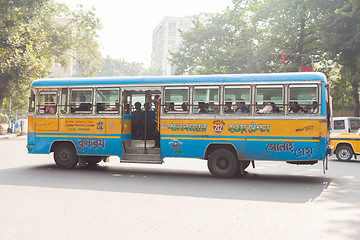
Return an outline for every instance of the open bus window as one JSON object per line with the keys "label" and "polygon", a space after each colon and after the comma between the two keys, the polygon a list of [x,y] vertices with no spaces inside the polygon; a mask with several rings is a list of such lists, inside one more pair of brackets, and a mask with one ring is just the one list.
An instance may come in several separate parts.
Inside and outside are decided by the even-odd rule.
{"label": "open bus window", "polygon": [[250,100],[251,98],[250,93],[251,91],[250,86],[226,86],[224,90],[225,90],[224,96],[225,102],[224,109],[224,113],[246,114],[250,112]]}
{"label": "open bus window", "polygon": [[288,111],[290,114],[297,113],[311,113],[316,114],[319,112],[318,109],[319,106],[318,101],[318,86],[314,84],[312,85],[290,85],[289,88],[289,92]]}
{"label": "open bus window", "polygon": [[258,86],[256,89],[256,113],[259,114],[274,114],[283,113],[283,86],[281,85],[264,85],[262,86]]}
{"label": "open bus window", "polygon": [[38,113],[41,114],[56,114],[57,110],[57,92],[55,91],[41,91],[38,96]]}
{"label": "open bus window", "polygon": [[61,99],[60,112],[63,114],[67,113],[68,99],[68,90],[67,88],[63,88],[61,91]]}
{"label": "open bus window", "polygon": [[98,89],[96,93],[96,112],[99,113],[118,113],[119,111],[119,89],[115,88],[113,89]]}
{"label": "open bus window", "polygon": [[165,101],[164,102],[164,113],[169,113],[167,114],[173,113],[177,113],[175,114],[182,113],[188,113],[189,111],[189,103],[188,105],[189,99],[189,88],[187,87],[166,87],[164,90]]}
{"label": "open bus window", "polygon": [[211,113],[219,113],[219,87],[217,86],[197,86],[199,87],[194,87],[194,90],[193,113],[198,113],[202,114]]}
{"label": "open bus window", "polygon": [[91,113],[92,109],[92,90],[90,89],[72,89],[70,99],[71,113]]}
{"label": "open bus window", "polygon": [[35,95],[33,91],[31,91],[29,99],[29,107],[28,111],[30,112],[34,112],[35,110]]}

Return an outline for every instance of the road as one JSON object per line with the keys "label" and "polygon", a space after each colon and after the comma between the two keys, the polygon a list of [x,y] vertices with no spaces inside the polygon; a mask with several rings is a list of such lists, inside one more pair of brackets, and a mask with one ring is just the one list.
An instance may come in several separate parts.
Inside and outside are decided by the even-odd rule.
{"label": "road", "polygon": [[0,240],[35,239],[90,239],[238,239],[360,239],[360,161],[340,162],[332,158],[329,163],[329,169],[324,176],[321,163],[311,166],[299,166],[278,162],[257,162],[255,169],[250,168],[244,177],[232,179],[218,179],[211,176],[204,161],[189,159],[166,159],[166,163],[162,165],[120,164],[117,157],[112,157],[110,163],[102,163],[97,168],[91,169],[80,167],[70,170],[56,168],[51,155],[28,155],[26,151],[26,136],[0,141]]}

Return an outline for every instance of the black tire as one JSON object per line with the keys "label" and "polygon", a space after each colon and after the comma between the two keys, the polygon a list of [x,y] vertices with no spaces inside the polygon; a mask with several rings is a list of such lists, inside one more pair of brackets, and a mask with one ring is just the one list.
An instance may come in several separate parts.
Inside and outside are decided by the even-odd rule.
{"label": "black tire", "polygon": [[72,144],[64,142],[65,143],[60,143],[55,149],[54,154],[54,158],[55,162],[59,167],[69,169],[74,168],[78,163],[78,157],[74,148]]}
{"label": "black tire", "polygon": [[350,147],[346,145],[341,145],[343,146],[338,147],[336,151],[336,155],[338,160],[343,161],[348,161],[352,158],[353,154],[353,152],[351,148],[352,147]]}
{"label": "black tire", "polygon": [[239,169],[239,162],[235,154],[231,151],[227,149],[217,149],[212,152],[209,157],[208,162],[208,168],[209,170],[214,176],[222,178],[228,178],[232,177],[238,173]]}

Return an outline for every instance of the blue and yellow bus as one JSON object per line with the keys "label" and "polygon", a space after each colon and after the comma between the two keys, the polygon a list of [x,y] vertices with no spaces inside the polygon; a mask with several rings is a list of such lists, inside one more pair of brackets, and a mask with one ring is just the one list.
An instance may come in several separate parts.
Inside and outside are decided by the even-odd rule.
{"label": "blue and yellow bus", "polygon": [[258,160],[282,161],[294,164],[314,164],[320,161],[325,164],[328,152],[331,111],[330,88],[323,73],[282,73],[277,74],[196,75],[188,76],[134,77],[51,79],[38,79],[31,84],[28,124],[28,152],[32,154],[47,154],[54,152],[55,163],[62,168],[72,168],[81,163],[91,166],[107,160],[109,156],[119,156],[120,162],[147,163],[162,163],[165,157],[186,158],[197,158],[207,160],[210,172],[216,177],[230,177],[243,173],[248,166]]}

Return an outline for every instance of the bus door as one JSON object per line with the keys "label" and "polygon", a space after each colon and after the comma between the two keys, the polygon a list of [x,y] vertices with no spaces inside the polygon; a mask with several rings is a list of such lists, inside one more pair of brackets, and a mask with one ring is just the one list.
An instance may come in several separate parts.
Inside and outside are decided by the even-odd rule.
{"label": "bus door", "polygon": [[[154,135],[156,126],[155,120],[156,122],[156,107],[153,101],[155,95],[160,95],[160,88],[158,89],[143,87],[141,88],[137,87],[125,88],[123,89],[122,104],[122,121],[121,132],[123,137],[122,146],[122,158],[124,161],[141,162],[147,161],[159,163],[160,159],[160,149],[154,150],[157,146],[155,139],[157,136]],[[147,157],[143,156],[147,154]]]}
{"label": "bus door", "polygon": [[158,127],[158,121],[159,115],[157,107],[157,102],[153,100],[160,96],[160,89],[146,90],[124,89],[123,93],[123,97],[122,108],[124,109],[122,112],[122,119],[125,121],[122,121],[122,134],[127,135],[122,139],[143,140],[153,140],[153,133]]}

